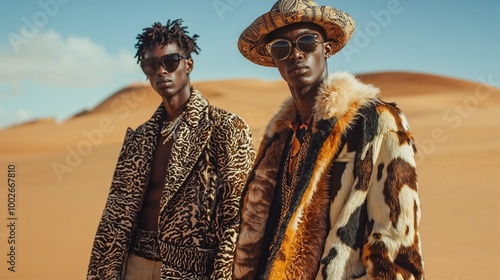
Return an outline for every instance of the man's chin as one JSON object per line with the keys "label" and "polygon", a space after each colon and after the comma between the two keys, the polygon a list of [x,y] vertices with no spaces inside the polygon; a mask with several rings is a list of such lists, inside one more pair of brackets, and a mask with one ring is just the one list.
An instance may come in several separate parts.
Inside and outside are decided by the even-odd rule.
{"label": "man's chin", "polygon": [[165,87],[163,88],[156,88],[156,92],[162,97],[168,98],[169,97],[173,96],[175,91],[174,90],[173,88],[169,87]]}
{"label": "man's chin", "polygon": [[307,75],[294,75],[288,77],[287,81],[289,85],[295,88],[303,88],[305,87],[312,86],[314,83],[311,78]]}

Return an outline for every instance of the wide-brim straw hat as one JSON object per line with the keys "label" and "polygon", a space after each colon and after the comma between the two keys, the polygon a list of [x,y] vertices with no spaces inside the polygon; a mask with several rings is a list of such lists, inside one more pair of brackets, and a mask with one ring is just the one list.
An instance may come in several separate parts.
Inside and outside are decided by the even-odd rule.
{"label": "wide-brim straw hat", "polygon": [[238,47],[243,56],[254,63],[264,66],[276,67],[273,60],[269,55],[266,49],[265,37],[270,33],[282,27],[295,23],[304,22],[316,24],[324,28],[326,35],[326,41],[333,41],[333,55],[343,48],[351,37],[355,28],[355,24],[352,18],[346,13],[340,10],[330,6],[320,6],[312,0],[280,0],[274,4],[270,11],[257,18],[252,24],[243,31],[238,40]]}

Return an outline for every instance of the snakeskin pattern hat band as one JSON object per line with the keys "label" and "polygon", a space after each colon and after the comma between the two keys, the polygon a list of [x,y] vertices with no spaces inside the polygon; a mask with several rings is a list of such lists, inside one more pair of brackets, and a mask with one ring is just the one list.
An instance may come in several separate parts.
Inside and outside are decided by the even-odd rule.
{"label": "snakeskin pattern hat band", "polygon": [[296,23],[303,22],[314,23],[324,28],[326,35],[326,41],[334,42],[332,55],[338,52],[347,44],[353,33],[355,28],[355,24],[352,18],[346,13],[340,10],[330,6],[320,6],[312,0],[280,0],[274,4],[270,11],[257,18],[252,24],[243,31],[238,40],[238,48],[244,57],[257,64],[264,66],[275,67],[273,60],[269,55],[265,47],[265,37],[270,33],[284,26]]}

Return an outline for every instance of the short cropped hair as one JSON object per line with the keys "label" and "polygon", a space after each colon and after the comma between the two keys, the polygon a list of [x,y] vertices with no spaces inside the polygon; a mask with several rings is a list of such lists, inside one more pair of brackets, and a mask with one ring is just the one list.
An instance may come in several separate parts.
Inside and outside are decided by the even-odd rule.
{"label": "short cropped hair", "polygon": [[165,46],[171,43],[176,43],[180,49],[182,49],[188,57],[191,57],[191,53],[199,53],[200,49],[197,44],[196,41],[199,36],[195,34],[192,37],[188,35],[187,27],[182,26],[182,19],[178,19],[173,21],[168,20],[165,26],[158,22],[154,23],[151,27],[144,28],[142,33],[137,35],[136,39],[138,40],[135,46],[137,49],[136,55],[138,64],[144,57],[145,52],[152,49],[158,45]]}

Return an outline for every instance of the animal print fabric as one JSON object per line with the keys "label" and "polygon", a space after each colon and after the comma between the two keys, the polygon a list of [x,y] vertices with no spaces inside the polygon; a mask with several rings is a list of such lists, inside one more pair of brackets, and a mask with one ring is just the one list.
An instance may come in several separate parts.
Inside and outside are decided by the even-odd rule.
{"label": "animal print fabric", "polygon": [[[395,105],[378,99],[379,90],[369,85],[364,85],[349,73],[334,73],[327,78],[321,87],[315,103],[310,146],[304,156],[301,176],[296,185],[290,207],[277,233],[277,239],[270,253],[263,279],[376,279],[380,280],[397,279],[424,279],[424,271],[419,226],[421,213],[414,156],[416,151],[406,118]],[[279,166],[290,130],[287,124],[293,120],[298,110],[292,100],[288,99],[269,124],[254,165],[244,190],[240,229],[235,256],[234,279],[253,279],[256,273],[266,223],[275,188],[283,171]],[[322,234],[326,228],[327,235]]]}
{"label": "animal print fabric", "polygon": [[148,260],[155,261],[161,261],[160,250],[159,239],[156,231],[148,231],[144,230],[136,229],[133,235],[132,240],[131,247],[129,251],[133,254],[137,256],[142,257]]}
{"label": "animal print fabric", "polygon": [[[165,187],[160,203],[159,232],[160,255],[163,261],[161,272],[161,279],[231,279],[233,256],[237,234],[239,203],[242,189],[255,155],[248,126],[241,118],[236,115],[208,104],[208,101],[194,88],[192,94],[186,106],[184,119],[179,125],[175,142],[172,148],[172,157],[167,171]],[[96,235],[92,250],[87,279],[120,279],[123,265],[128,253],[132,235],[137,223],[136,218],[139,211],[151,167],[152,157],[159,133],[161,120],[166,111],[162,104],[149,121],[134,130],[128,129],[118,160],[108,198]]]}

